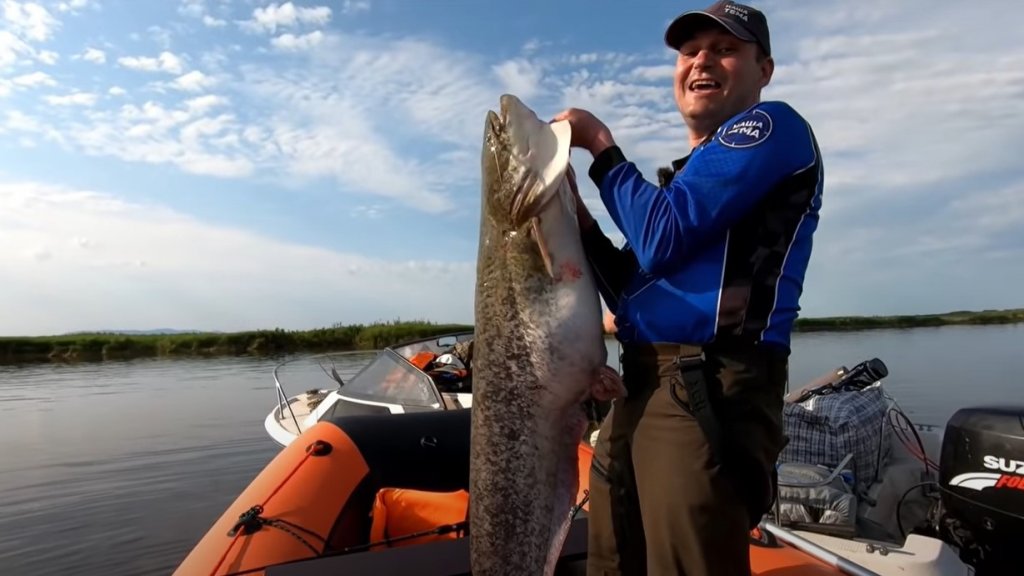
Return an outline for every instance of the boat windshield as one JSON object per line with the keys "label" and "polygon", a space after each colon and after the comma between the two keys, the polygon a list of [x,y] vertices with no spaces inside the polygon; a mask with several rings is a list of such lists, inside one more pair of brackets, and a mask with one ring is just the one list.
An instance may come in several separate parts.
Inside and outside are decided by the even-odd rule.
{"label": "boat windshield", "polygon": [[428,407],[437,407],[441,402],[439,392],[430,377],[419,371],[401,356],[390,349],[385,349],[375,359],[350,380],[346,381],[341,390],[343,395],[358,399],[405,406]]}

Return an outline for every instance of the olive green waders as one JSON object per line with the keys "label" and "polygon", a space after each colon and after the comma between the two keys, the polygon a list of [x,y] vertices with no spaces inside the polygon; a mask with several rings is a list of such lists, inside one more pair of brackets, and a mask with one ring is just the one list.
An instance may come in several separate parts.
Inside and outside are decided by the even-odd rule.
{"label": "olive green waders", "polygon": [[[789,355],[777,350],[747,345],[703,350],[687,345],[625,346],[622,359],[623,378],[630,395],[616,401],[600,429],[590,474],[588,576],[622,575],[749,576],[749,532],[773,502],[775,460],[783,447],[782,410]],[[691,407],[683,377],[704,377],[722,434],[716,439],[730,473],[723,469]],[[678,359],[684,357],[685,371],[681,373]]]}

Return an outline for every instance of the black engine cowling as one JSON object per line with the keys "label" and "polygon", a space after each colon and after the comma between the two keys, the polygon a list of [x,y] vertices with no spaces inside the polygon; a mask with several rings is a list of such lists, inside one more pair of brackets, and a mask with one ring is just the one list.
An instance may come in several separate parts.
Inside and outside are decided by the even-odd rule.
{"label": "black engine cowling", "polygon": [[957,411],[947,423],[941,450],[939,480],[941,486],[940,509],[937,528],[942,538],[960,547],[962,559],[977,567],[979,574],[1010,574],[1020,567],[1020,544],[1024,535],[1024,406],[1003,408],[968,408]]}

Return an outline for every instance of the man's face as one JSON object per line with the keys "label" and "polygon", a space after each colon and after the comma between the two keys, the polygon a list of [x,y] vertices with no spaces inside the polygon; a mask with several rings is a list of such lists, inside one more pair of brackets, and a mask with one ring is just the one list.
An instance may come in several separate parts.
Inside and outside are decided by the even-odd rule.
{"label": "man's face", "polygon": [[678,107],[688,125],[704,135],[715,130],[725,120],[758,102],[761,90],[770,80],[773,69],[772,59],[768,58],[759,61],[757,44],[750,42],[745,42],[718,26],[698,32],[679,48],[675,73],[675,96]]}

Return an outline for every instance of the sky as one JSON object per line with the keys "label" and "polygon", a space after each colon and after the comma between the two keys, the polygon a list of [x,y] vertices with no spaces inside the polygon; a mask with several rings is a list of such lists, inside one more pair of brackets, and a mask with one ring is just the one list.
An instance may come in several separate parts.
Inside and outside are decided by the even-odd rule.
{"label": "sky", "polygon": [[[401,319],[472,323],[484,117],[506,91],[517,95],[544,118],[570,106],[588,109],[607,123],[626,154],[654,181],[656,168],[688,153],[687,133],[672,96],[673,53],[662,42],[664,28],[675,15],[704,2],[578,0],[503,2],[476,0],[353,0],[273,2],[262,0],[0,0],[0,335],[44,335],[86,330],[177,328],[202,330],[297,329]],[[976,2],[773,0],[753,3],[769,16],[776,70],[762,99],[787,101],[811,123],[822,149],[826,181],[821,218],[801,303],[804,316],[925,313],[1024,306],[1024,53],[1011,0]],[[622,241],[588,178],[580,177],[581,192],[607,233]],[[572,156],[578,174],[586,174],[590,155],[580,150]]]}

